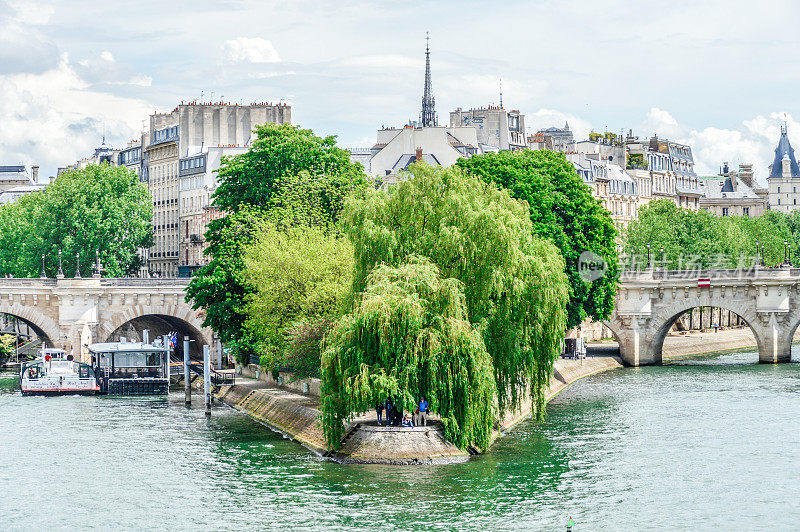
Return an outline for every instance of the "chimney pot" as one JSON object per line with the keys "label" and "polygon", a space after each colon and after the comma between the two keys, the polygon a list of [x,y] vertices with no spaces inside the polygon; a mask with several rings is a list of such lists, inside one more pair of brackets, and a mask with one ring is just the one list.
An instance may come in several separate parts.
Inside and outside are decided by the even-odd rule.
{"label": "chimney pot", "polygon": [[421,147],[417,147],[416,150],[416,162],[422,162],[423,158],[423,151]]}

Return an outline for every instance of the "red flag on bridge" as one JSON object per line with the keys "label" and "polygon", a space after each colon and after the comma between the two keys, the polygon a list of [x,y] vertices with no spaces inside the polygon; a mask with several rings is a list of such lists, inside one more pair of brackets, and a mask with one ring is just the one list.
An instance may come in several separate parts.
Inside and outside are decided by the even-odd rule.
{"label": "red flag on bridge", "polygon": [[710,279],[706,278],[700,278],[702,279],[698,279],[697,283],[698,287],[709,287],[711,286]]}

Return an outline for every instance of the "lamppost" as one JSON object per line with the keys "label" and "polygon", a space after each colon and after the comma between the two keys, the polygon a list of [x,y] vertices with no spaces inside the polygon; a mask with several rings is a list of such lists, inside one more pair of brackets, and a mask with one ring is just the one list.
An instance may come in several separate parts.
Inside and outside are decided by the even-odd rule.
{"label": "lamppost", "polygon": [[41,277],[42,279],[46,279],[47,278],[45,268],[45,254],[42,254],[41,259],[42,257],[42,270]]}
{"label": "lamppost", "polygon": [[647,269],[649,269],[651,265],[650,248],[651,247],[649,243],[647,245]]}
{"label": "lamppost", "polygon": [[64,278],[64,275],[62,267],[62,251],[63,250],[59,249],[59,268],[57,274],[57,278]]}
{"label": "lamppost", "polygon": [[662,247],[660,248],[661,260],[661,268],[664,269],[664,248]]}
{"label": "lamppost", "polygon": [[760,248],[760,244],[758,240],[756,240],[756,258],[755,256],[756,261],[756,265],[760,265],[760,258],[759,254]]}
{"label": "lamppost", "polygon": [[80,252],[76,253],[76,269],[75,278],[81,278],[80,269]]}

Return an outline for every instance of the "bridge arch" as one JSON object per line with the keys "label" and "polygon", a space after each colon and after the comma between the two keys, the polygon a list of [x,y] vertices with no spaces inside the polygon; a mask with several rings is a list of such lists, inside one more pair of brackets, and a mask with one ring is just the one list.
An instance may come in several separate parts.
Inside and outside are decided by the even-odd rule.
{"label": "bridge arch", "polygon": [[182,336],[187,335],[194,341],[191,348],[192,356],[196,356],[202,353],[202,345],[213,347],[213,335],[209,329],[203,326],[202,321],[195,311],[186,305],[170,303],[166,303],[162,305],[134,305],[114,314],[108,319],[104,321],[98,335],[98,341],[113,341],[115,335],[126,336],[121,331],[127,325],[137,325],[141,328],[155,328],[151,332],[151,340],[155,335],[163,334],[172,330],[177,331],[179,338],[178,352],[182,349]]}
{"label": "bridge arch", "polygon": [[653,335],[651,343],[655,363],[661,363],[663,359],[663,345],[668,333],[677,319],[687,312],[699,307],[711,307],[729,311],[739,316],[746,324],[754,336],[759,355],[767,349],[764,340],[766,333],[756,313],[752,307],[732,301],[712,301],[707,305],[676,304],[660,308],[653,316]]}
{"label": "bridge arch", "polygon": [[62,333],[61,329],[55,320],[42,313],[34,306],[30,306],[17,303],[12,303],[0,301],[0,314],[5,314],[13,316],[29,324],[34,331],[39,335],[44,343],[52,347],[66,347],[67,339]]}

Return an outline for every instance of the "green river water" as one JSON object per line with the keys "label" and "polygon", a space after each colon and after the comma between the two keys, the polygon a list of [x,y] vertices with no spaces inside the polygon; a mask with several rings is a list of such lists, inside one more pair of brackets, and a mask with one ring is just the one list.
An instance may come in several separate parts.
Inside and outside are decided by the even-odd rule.
{"label": "green river water", "polygon": [[373,529],[564,530],[569,516],[575,520],[574,530],[695,529],[710,530],[799,529],[800,519],[800,364],[758,365],[755,352],[717,355],[658,367],[616,370],[589,377],[568,388],[549,404],[549,419],[541,426],[527,421],[497,442],[490,453],[458,465],[413,467],[341,465],[324,460],[227,407],[217,405],[209,421],[200,407],[184,408],[181,393],[165,398],[72,397],[20,397],[14,374],[0,374],[0,529],[11,530],[88,529],[284,529]]}

